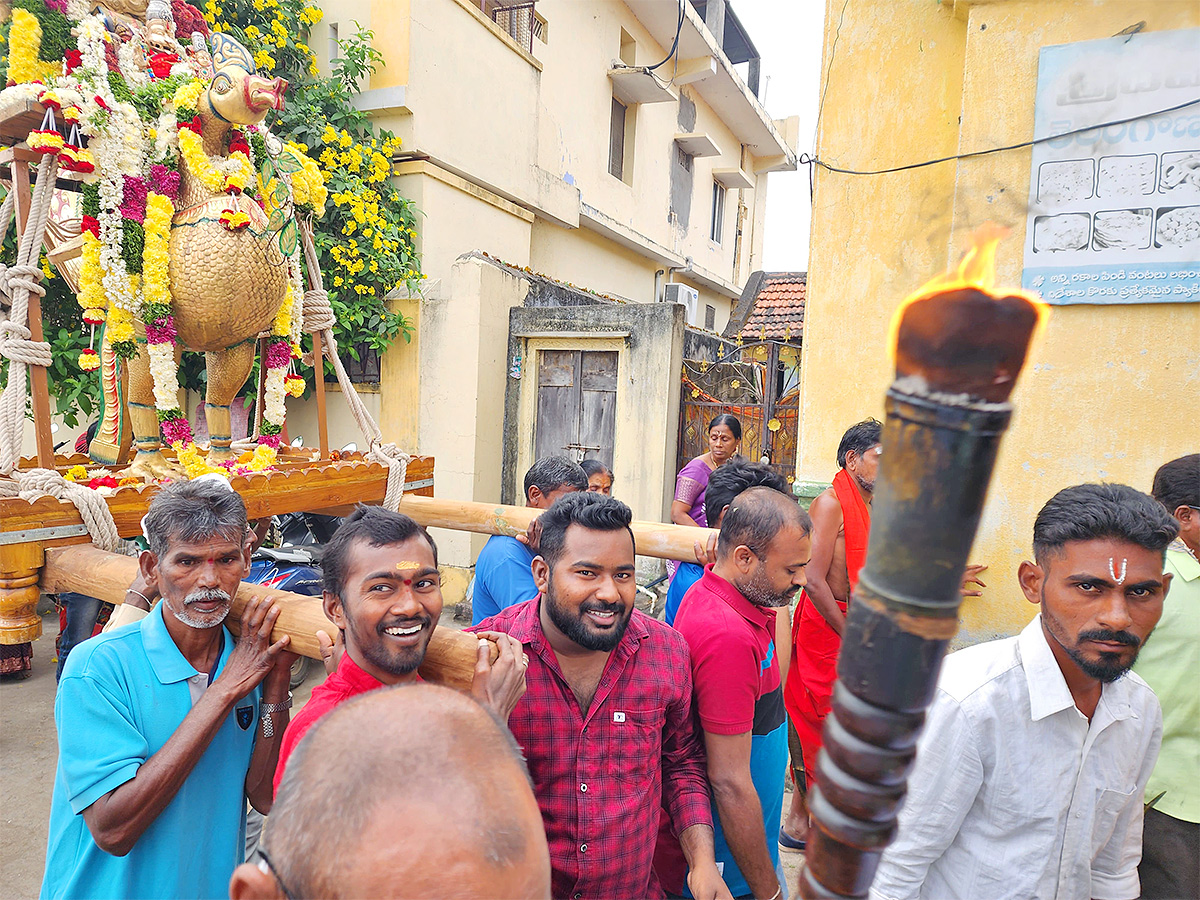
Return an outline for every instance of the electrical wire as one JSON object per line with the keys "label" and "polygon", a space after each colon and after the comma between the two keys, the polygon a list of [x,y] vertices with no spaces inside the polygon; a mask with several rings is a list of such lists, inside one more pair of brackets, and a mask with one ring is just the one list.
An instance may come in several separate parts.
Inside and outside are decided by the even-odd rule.
{"label": "electrical wire", "polygon": [[677,27],[673,42],[667,56],[657,64],[644,68],[645,72],[649,73],[659,68],[664,65],[674,57],[677,51],[682,28],[685,18],[685,4],[689,0],[680,0]]}
{"label": "electrical wire", "polygon": [[1200,96],[1168,108],[1139,114],[1120,119],[1079,128],[1065,132],[1008,145],[937,158],[916,163],[874,170],[859,170],[843,168],[829,164],[814,156],[802,153],[798,159],[799,163],[811,167],[818,166],[832,172],[849,175],[868,176],[880,175],[912,170],[951,161],[974,158],[1002,152],[1025,148],[1093,131],[1167,114],[1200,104]]}

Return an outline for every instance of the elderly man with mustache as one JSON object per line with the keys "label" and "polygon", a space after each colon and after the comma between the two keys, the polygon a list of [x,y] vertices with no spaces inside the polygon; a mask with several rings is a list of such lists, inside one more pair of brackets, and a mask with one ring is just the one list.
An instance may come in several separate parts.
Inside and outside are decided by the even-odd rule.
{"label": "elderly man with mustache", "polygon": [[140,558],[141,577],[163,600],[143,619],[80,644],[69,657],[60,680],[55,708],[59,755],[51,812],[43,898],[222,897],[234,868],[242,862],[245,797],[261,812],[269,812],[280,740],[288,722],[290,653],[287,636],[272,644],[270,634],[280,611],[272,602],[253,598],[242,613],[240,638],[235,639],[223,624],[240,581],[251,567],[245,505],[227,485],[201,481],[167,484],[152,500],[144,524],[150,547]]}

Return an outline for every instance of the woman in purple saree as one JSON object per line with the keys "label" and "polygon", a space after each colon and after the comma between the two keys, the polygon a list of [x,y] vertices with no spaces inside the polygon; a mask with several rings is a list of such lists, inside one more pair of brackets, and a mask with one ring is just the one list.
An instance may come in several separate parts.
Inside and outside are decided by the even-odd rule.
{"label": "woman in purple saree", "polygon": [[[678,473],[675,493],[671,509],[671,519],[674,524],[707,527],[704,504],[706,490],[711,473],[718,467],[736,454],[741,441],[742,429],[739,420],[732,415],[722,414],[712,419],[708,427],[709,451],[691,460]],[[668,560],[668,568],[673,578],[676,563]]]}

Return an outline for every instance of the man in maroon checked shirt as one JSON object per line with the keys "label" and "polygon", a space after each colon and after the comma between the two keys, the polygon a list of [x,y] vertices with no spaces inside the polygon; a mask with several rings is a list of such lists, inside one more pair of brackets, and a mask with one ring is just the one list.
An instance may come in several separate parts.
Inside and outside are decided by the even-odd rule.
{"label": "man in maroon checked shirt", "polygon": [[689,865],[688,885],[694,897],[708,900],[731,897],[717,870],[703,748],[691,715],[692,681],[687,643],[676,631],[634,609],[636,591],[634,544],[627,505],[598,493],[577,493],[565,496],[540,516],[539,554],[531,564],[539,596],[482,621],[477,629],[506,633],[521,642],[531,661],[526,672],[526,691],[509,716],[509,726],[525,754],[546,829],[552,865],[552,896],[561,900],[589,898],[660,898],[665,896],[652,868],[661,805],[665,799]]}

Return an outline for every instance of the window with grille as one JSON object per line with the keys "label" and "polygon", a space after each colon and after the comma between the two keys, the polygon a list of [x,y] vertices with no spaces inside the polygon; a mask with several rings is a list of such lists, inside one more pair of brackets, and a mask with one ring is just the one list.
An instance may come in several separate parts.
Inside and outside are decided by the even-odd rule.
{"label": "window with grille", "polygon": [[624,154],[625,142],[626,106],[614,97],[612,103],[610,128],[609,173],[619,179],[624,179]]}
{"label": "window with grille", "polygon": [[705,320],[704,328],[710,331],[715,330],[715,320],[716,310],[714,306],[705,304]]}
{"label": "window with grille", "polygon": [[722,241],[726,195],[726,188],[718,182],[713,181],[710,239],[719,245]]}

